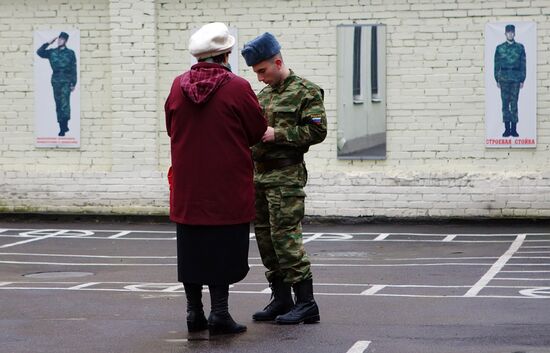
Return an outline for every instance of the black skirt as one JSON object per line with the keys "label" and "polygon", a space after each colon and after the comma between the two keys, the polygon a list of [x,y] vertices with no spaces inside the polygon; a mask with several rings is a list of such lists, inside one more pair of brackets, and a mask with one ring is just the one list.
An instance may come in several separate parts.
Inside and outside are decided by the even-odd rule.
{"label": "black skirt", "polygon": [[177,223],[177,249],[178,271],[178,281],[184,283],[190,283],[218,285],[235,283],[244,279],[249,270],[248,262],[249,240],[250,227],[248,223],[234,225],[208,226],[185,225]]}

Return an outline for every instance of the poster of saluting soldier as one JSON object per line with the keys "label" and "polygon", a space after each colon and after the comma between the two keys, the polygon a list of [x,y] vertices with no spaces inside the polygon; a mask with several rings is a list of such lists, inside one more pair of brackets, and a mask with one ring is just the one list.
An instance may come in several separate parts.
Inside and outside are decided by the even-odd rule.
{"label": "poster of saluting soldier", "polygon": [[508,21],[510,22],[488,23],[485,29],[485,80],[486,102],[486,147],[503,148],[536,148],[536,143],[537,84],[536,77],[536,60],[537,56],[536,43],[536,22],[522,22]]}
{"label": "poster of saluting soldier", "polygon": [[80,35],[78,30],[61,29],[59,30],[42,30],[34,32],[34,66],[35,96],[35,134],[36,138],[35,145],[41,147],[74,148],[80,147],[80,96],[79,83]]}

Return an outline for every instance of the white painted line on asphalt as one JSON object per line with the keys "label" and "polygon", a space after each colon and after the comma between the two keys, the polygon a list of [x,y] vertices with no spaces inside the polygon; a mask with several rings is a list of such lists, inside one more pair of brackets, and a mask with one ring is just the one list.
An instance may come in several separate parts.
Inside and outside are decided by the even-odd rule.
{"label": "white painted line on asphalt", "polygon": [[270,287],[269,287],[265,288],[265,289],[260,292],[262,293],[269,294],[273,293],[272,292]]}
{"label": "white painted line on asphalt", "polygon": [[421,258],[423,257],[418,257],[416,258],[387,258],[384,260],[394,260],[405,261],[426,260],[460,260],[465,259],[469,260],[476,259],[496,259],[499,257],[429,257]]}
{"label": "white painted line on asphalt", "polygon": [[362,295],[373,295],[375,294],[386,287],[386,285],[373,285],[372,287],[360,293]]}
{"label": "white painted line on asphalt", "polygon": [[[158,237],[154,238],[150,237],[135,237],[125,236],[114,240],[131,241],[171,241],[176,240],[176,237]],[[334,238],[328,239],[322,236],[314,241],[321,242],[338,242],[342,241],[347,242],[373,242],[375,239],[359,239],[351,237],[347,238],[342,237],[338,239]],[[416,243],[441,243],[443,240],[417,239],[385,239],[384,242],[403,243],[415,242]],[[484,243],[510,243],[510,240],[452,240],[453,243],[475,244]],[[74,239],[97,240],[112,240],[107,237],[95,236],[76,237],[74,236],[61,236],[56,236],[57,239]],[[7,235],[0,235],[0,238],[41,238],[34,236]],[[546,241],[550,243],[550,240]]]}
{"label": "white painted line on asphalt", "polygon": [[454,234],[449,234],[451,235],[447,235],[442,241],[444,242],[448,242],[453,241],[456,237],[458,235]]}
{"label": "white painted line on asphalt", "polygon": [[177,264],[169,264],[171,263],[163,264],[153,264],[155,263],[147,264],[135,264],[113,263],[67,263],[45,262],[31,262],[9,261],[0,261],[0,263],[7,264],[16,264],[39,265],[43,265],[66,266],[174,266]]}
{"label": "white painted line on asphalt", "polygon": [[[413,263],[407,264],[409,263],[399,264],[314,264],[310,266],[317,267],[418,267],[441,266],[487,266],[491,263],[456,263],[450,262],[448,263]],[[263,266],[262,264],[258,266]]]}
{"label": "white painted line on asphalt", "polygon": [[463,296],[468,297],[473,297],[479,294],[483,288],[487,286],[488,284],[506,264],[510,260],[514,254],[522,245],[526,238],[526,234],[518,234],[516,238],[513,242],[510,247],[491,267],[473,287]]}
{"label": "white painted line on asphalt", "polygon": [[[388,294],[376,294],[372,296],[387,297],[425,298],[438,298],[447,299],[449,298],[464,299],[464,296],[460,295],[428,295],[406,294]],[[544,296],[517,296],[509,295],[511,296],[497,295],[479,295],[474,298],[493,299],[547,299],[550,297]],[[0,290],[25,290],[50,291],[54,290],[59,291],[70,291],[66,288],[52,287],[4,287],[0,287]],[[80,290],[82,291],[111,292],[138,292],[125,289],[88,288],[85,288]],[[324,293],[320,292],[314,294],[321,296],[331,296],[354,297],[366,297],[358,293]],[[246,291],[234,290],[228,292],[232,294],[264,294],[256,291]],[[141,292],[155,292],[162,293],[162,291],[156,290],[139,291]],[[526,287],[520,287],[524,289]]]}
{"label": "white painted line on asphalt", "polygon": [[0,287],[12,284],[14,282],[0,282]]}
{"label": "white painted line on asphalt", "polygon": [[511,266],[550,266],[550,264],[546,263],[509,263],[505,265],[506,267]]}
{"label": "white painted line on asphalt", "polygon": [[47,239],[48,238],[55,237],[56,235],[56,233],[55,233],[47,235],[38,237],[37,237],[13,243],[0,246],[0,249],[5,248],[11,247],[15,246],[29,243]]}
{"label": "white painted line on asphalt", "polygon": [[544,250],[540,250],[542,251],[521,251],[515,252],[518,254],[550,254],[550,250],[548,251]]}
{"label": "white painted line on asphalt", "polygon": [[550,273],[550,270],[524,270],[520,271],[510,270],[502,270],[501,273]]}
{"label": "white painted line on asphalt", "polygon": [[[69,266],[123,266],[127,267],[132,266],[176,266],[176,263],[85,263],[63,262],[51,262],[29,261],[9,261],[1,260],[0,264],[40,265]],[[406,264],[312,264],[313,267],[332,267],[336,268],[341,267],[418,267],[443,266],[487,266],[491,264],[487,263],[414,263],[410,264],[404,263]],[[249,267],[263,267],[263,264],[249,264]],[[540,264],[514,264],[521,266],[536,265],[541,266]]]}
{"label": "white painted line on asphalt", "polygon": [[381,233],[381,234],[377,236],[377,237],[372,240],[376,241],[381,241],[386,239],[390,234],[391,233]]}
{"label": "white painted line on asphalt", "polygon": [[54,254],[32,253],[0,253],[0,256],[32,256],[55,257],[63,257],[86,258],[106,258],[110,259],[114,258],[133,259],[174,259],[178,256],[133,256],[111,255],[113,256],[105,255],[93,255],[71,254]]}
{"label": "white painted line on asphalt", "polygon": [[183,290],[184,288],[183,284],[180,283],[180,284],[172,286],[161,291],[164,292],[174,292]]}
{"label": "white painted line on asphalt", "polygon": [[[359,283],[353,284],[331,283],[316,283],[314,287],[323,286],[344,286],[361,287],[384,286],[390,288],[444,288],[470,288],[470,286],[464,285],[422,285],[400,284],[371,284]],[[107,285],[137,286],[141,287],[145,286],[150,288],[153,287],[159,289],[177,286],[181,286],[181,283],[171,283],[134,282],[112,281],[106,281],[102,282],[96,282],[96,284]],[[86,283],[71,281],[19,281],[17,282],[6,282],[6,285],[13,284],[21,285],[22,284],[41,284],[64,285],[81,285]],[[266,283],[240,282],[236,284],[230,285],[230,288],[245,286],[262,285]],[[497,286],[486,286],[489,288],[526,288],[526,286],[506,286],[501,285]],[[265,289],[254,293],[264,294]],[[206,285],[202,289],[207,290]],[[359,293],[351,293],[354,294],[363,295]]]}
{"label": "white painted line on asphalt", "polygon": [[371,341],[358,341],[346,352],[349,353],[364,353],[368,347],[371,343]]}
{"label": "white painted line on asphalt", "polygon": [[550,281],[550,278],[503,278],[497,277],[499,278],[495,278],[492,280],[498,280],[515,281]]}
{"label": "white painted line on asphalt", "polygon": [[[87,231],[97,233],[117,233],[127,231],[138,233],[145,233],[166,234],[175,234],[177,231],[167,231],[145,230],[136,230],[120,229],[116,230],[102,229],[72,229],[70,230],[82,231],[86,232]],[[6,230],[19,231],[42,231],[46,229],[41,228],[9,228]],[[54,229],[59,230],[65,231],[69,229]],[[46,230],[52,230],[51,228]]]}
{"label": "white painted line on asphalt", "polygon": [[524,246],[521,248],[526,249],[550,249],[550,246]]}
{"label": "white painted line on asphalt", "polygon": [[85,283],[71,287],[67,288],[70,290],[79,290],[85,288],[90,287],[94,285],[100,284],[100,282],[88,282],[90,283]]}
{"label": "white painted line on asphalt", "polygon": [[130,234],[132,232],[130,231],[123,231],[119,232],[113,235],[108,237],[110,239],[117,239],[126,235]]}
{"label": "white painted line on asphalt", "polygon": [[310,242],[319,238],[324,234],[322,233],[317,233],[313,234],[302,240],[304,244]]}
{"label": "white painted line on asphalt", "polygon": [[9,229],[0,229],[0,233],[2,233],[8,230]]}
{"label": "white painted line on asphalt", "polygon": [[172,343],[185,343],[190,341],[187,339],[166,339],[165,342]]}
{"label": "white painted line on asphalt", "polygon": [[[151,293],[174,293],[174,295],[184,293],[182,285],[177,283],[151,283],[113,282],[105,282],[83,283],[75,285],[75,282],[13,282],[9,285],[0,286],[0,290],[9,290],[66,291],[118,292]],[[504,288],[517,289],[521,292],[526,292],[524,296],[510,295],[479,295],[474,298],[541,299],[545,299],[550,298],[550,288],[546,287],[518,286],[487,286],[487,288]],[[378,293],[371,294],[371,296],[388,297],[431,298],[465,298],[461,295],[449,294],[448,295],[442,294],[432,295],[428,294],[400,293],[401,294],[387,292],[382,294]],[[365,294],[356,292],[350,293],[329,293],[316,291],[316,295],[324,296],[357,297],[365,297]],[[237,294],[266,294],[262,291],[244,290],[230,290],[230,293]],[[390,291],[392,287],[405,288],[409,287],[413,288],[422,288],[426,287],[422,285],[417,286],[401,285],[385,285]],[[35,285],[42,284],[58,285],[53,287],[40,287]],[[441,288],[452,288],[456,287],[461,288],[469,286],[441,286]],[[115,287],[105,287],[110,284],[119,284]],[[92,287],[97,284],[101,284],[103,288]],[[31,286],[25,286],[22,284],[28,284]],[[437,289],[440,286],[432,286]],[[206,288],[203,292],[207,292]]]}
{"label": "white painted line on asphalt", "polygon": [[520,294],[533,298],[550,298],[550,287],[542,287],[538,288],[531,288],[525,289],[520,291]]}

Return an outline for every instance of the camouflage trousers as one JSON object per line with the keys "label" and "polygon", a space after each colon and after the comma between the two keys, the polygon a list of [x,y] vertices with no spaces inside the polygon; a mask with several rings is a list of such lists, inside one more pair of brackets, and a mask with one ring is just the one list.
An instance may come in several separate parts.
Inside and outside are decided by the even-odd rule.
{"label": "camouflage trousers", "polygon": [[501,81],[500,84],[501,93],[502,107],[503,122],[509,122],[516,123],[519,121],[518,116],[518,102],[520,87],[520,82],[510,81]]}
{"label": "camouflage trousers", "polygon": [[267,268],[266,277],[269,282],[273,282],[277,278],[282,278],[285,283],[293,284],[311,278],[311,264],[303,246],[301,222],[304,216],[304,205],[305,193],[301,187],[280,186],[276,187],[266,187],[256,185],[256,210],[255,231],[257,243],[263,264]]}
{"label": "camouflage trousers", "polygon": [[62,82],[60,83],[52,83],[53,90],[56,106],[57,120],[60,124],[68,122],[70,119],[70,98],[71,90],[69,82]]}

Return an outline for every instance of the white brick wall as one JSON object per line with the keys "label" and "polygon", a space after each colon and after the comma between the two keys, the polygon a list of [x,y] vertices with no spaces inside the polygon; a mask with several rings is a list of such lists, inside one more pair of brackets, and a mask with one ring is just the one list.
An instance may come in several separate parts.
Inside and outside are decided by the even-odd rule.
{"label": "white brick wall", "polygon": [[[173,78],[189,67],[189,55],[186,48],[190,30],[210,21],[221,21],[238,29],[240,45],[264,31],[275,33],[282,45],[285,62],[299,74],[325,88],[329,133],[326,142],[313,148],[306,156],[310,174],[307,209],[309,215],[365,216],[495,216],[550,217],[550,116],[549,88],[550,4],[549,0],[513,1],[493,1],[377,0],[225,1],[214,0],[156,1],[105,0],[90,2],[67,0],[51,0],[39,3],[29,0],[16,2],[0,1],[0,211],[125,213],[167,213],[165,171],[170,163],[168,139],[164,127],[163,104]],[[383,23],[387,25],[388,159],[383,161],[340,161],[336,159],[336,25],[354,23]],[[484,115],[483,32],[486,21],[537,21],[538,37],[538,145],[536,150],[497,150],[484,148]],[[81,35],[81,101],[82,147],[75,151],[33,148],[33,122],[32,31],[38,29],[60,28],[65,26],[79,28]],[[251,81],[256,91],[262,87],[241,59],[240,74]]]}

